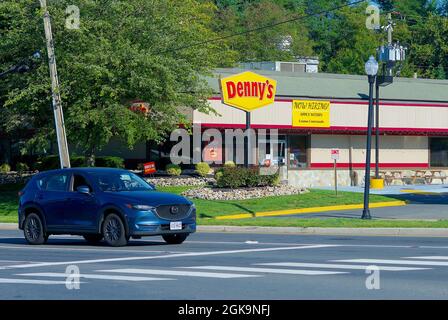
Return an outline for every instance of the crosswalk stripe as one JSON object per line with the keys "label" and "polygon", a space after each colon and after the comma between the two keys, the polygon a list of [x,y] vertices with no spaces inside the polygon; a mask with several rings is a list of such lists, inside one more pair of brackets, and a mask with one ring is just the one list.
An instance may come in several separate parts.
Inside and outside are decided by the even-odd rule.
{"label": "crosswalk stripe", "polygon": [[[284,263],[260,263],[254,265],[270,266],[293,267],[303,267],[314,268],[343,269],[364,270],[370,266],[368,265],[360,265],[338,264],[331,264],[309,263],[305,263],[288,262]],[[384,266],[379,266],[378,268],[383,271],[403,271],[426,270],[431,268],[416,268],[406,267]]]}
{"label": "crosswalk stripe", "polygon": [[244,267],[222,266],[196,266],[194,267],[184,267],[190,269],[202,269],[207,270],[226,271],[249,272],[269,273],[278,274],[285,274],[308,275],[326,275],[341,274],[345,274],[349,272],[329,271],[320,271],[308,270],[286,269],[262,268]]}
{"label": "crosswalk stripe", "polygon": [[387,264],[408,265],[412,265],[433,266],[448,266],[448,260],[447,262],[443,261],[428,261],[406,260],[398,260],[376,259],[350,259],[348,260],[331,260],[334,262],[364,263],[375,264]]}
{"label": "crosswalk stripe", "polygon": [[448,260],[448,256],[420,256],[418,257],[404,257],[407,259],[414,259],[431,260]]}
{"label": "crosswalk stripe", "polygon": [[[0,284],[30,284],[49,285],[59,285],[67,283],[64,281],[58,281],[42,280],[22,279],[4,278],[0,278]],[[84,283],[82,282],[76,282],[79,283]]]}
{"label": "crosswalk stripe", "polygon": [[258,277],[257,275],[238,274],[224,273],[218,273],[202,272],[169,270],[147,269],[135,269],[129,268],[131,269],[124,269],[102,270],[97,270],[97,272],[112,272],[119,273],[142,274],[164,275],[173,276],[184,276],[197,277],[218,278],[228,279],[233,278]]}
{"label": "crosswalk stripe", "polygon": [[[105,280],[128,281],[147,281],[170,280],[174,280],[176,279],[163,278],[147,277],[125,276],[108,275],[86,274],[82,274],[82,272],[79,276],[80,278],[91,279]],[[23,276],[44,277],[60,277],[67,278],[67,273],[26,273],[24,274],[17,274],[17,276]],[[70,275],[73,276],[75,275]]]}

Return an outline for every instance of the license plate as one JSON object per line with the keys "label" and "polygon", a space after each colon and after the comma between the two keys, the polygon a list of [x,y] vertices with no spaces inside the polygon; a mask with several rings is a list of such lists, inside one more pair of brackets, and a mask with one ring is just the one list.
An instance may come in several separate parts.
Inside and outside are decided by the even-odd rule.
{"label": "license plate", "polygon": [[170,230],[182,230],[182,222],[170,222]]}

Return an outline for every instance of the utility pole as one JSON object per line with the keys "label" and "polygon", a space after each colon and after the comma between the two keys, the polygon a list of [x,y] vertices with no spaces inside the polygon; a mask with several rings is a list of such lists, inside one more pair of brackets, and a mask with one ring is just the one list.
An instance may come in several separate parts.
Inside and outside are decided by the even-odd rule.
{"label": "utility pole", "polygon": [[52,87],[52,99],[56,131],[59,154],[61,168],[70,168],[70,160],[68,146],[65,129],[60,90],[56,61],[53,38],[51,24],[51,19],[48,10],[46,0],[39,0],[45,16],[43,17],[45,30],[46,41]]}
{"label": "utility pole", "polygon": [[392,17],[392,13],[388,13],[387,21],[388,19],[387,26],[381,28],[387,32],[387,45],[379,47],[379,61],[382,62],[382,74],[377,77],[375,88],[376,90],[376,95],[375,130],[375,178],[379,180],[379,145],[380,133],[379,118],[380,114],[379,110],[380,104],[380,87],[384,87],[393,83],[393,69],[397,62],[401,62],[405,60],[405,52],[406,48],[400,46],[398,42],[394,44],[393,39],[394,23]]}

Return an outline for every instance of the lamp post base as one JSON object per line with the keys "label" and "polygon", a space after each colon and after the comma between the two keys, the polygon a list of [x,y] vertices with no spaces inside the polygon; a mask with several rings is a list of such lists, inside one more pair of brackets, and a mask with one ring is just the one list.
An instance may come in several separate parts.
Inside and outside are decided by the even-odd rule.
{"label": "lamp post base", "polygon": [[369,220],[372,219],[370,214],[370,210],[368,208],[367,210],[363,210],[362,216],[361,218],[365,220]]}

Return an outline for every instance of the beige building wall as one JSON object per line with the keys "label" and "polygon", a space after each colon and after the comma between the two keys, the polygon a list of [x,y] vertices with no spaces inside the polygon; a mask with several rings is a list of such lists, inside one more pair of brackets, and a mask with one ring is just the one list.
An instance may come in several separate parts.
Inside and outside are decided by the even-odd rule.
{"label": "beige building wall", "polygon": [[[366,137],[361,135],[312,135],[311,138],[310,164],[318,164],[333,163],[330,154],[331,149],[340,149],[340,158],[339,163],[344,163],[361,164],[365,162]],[[429,164],[428,137],[420,136],[380,136],[380,153],[379,155],[380,163],[387,164]],[[376,138],[372,138],[372,162],[375,162],[375,152],[374,147]]]}
{"label": "beige building wall", "polygon": [[[381,128],[408,129],[439,129],[448,128],[448,107],[426,106],[409,106],[389,103],[381,105],[380,120]],[[365,128],[367,125],[367,113],[368,107],[366,103],[331,102],[330,113],[330,126],[338,128]],[[292,127],[292,101],[277,101],[273,104],[256,110],[252,112],[251,120],[253,125],[261,125],[285,127]],[[245,112],[232,107],[224,105],[219,99],[209,100],[211,107],[220,115],[210,114],[205,114],[195,110],[193,114],[194,123],[222,124],[231,125],[245,125]]]}

